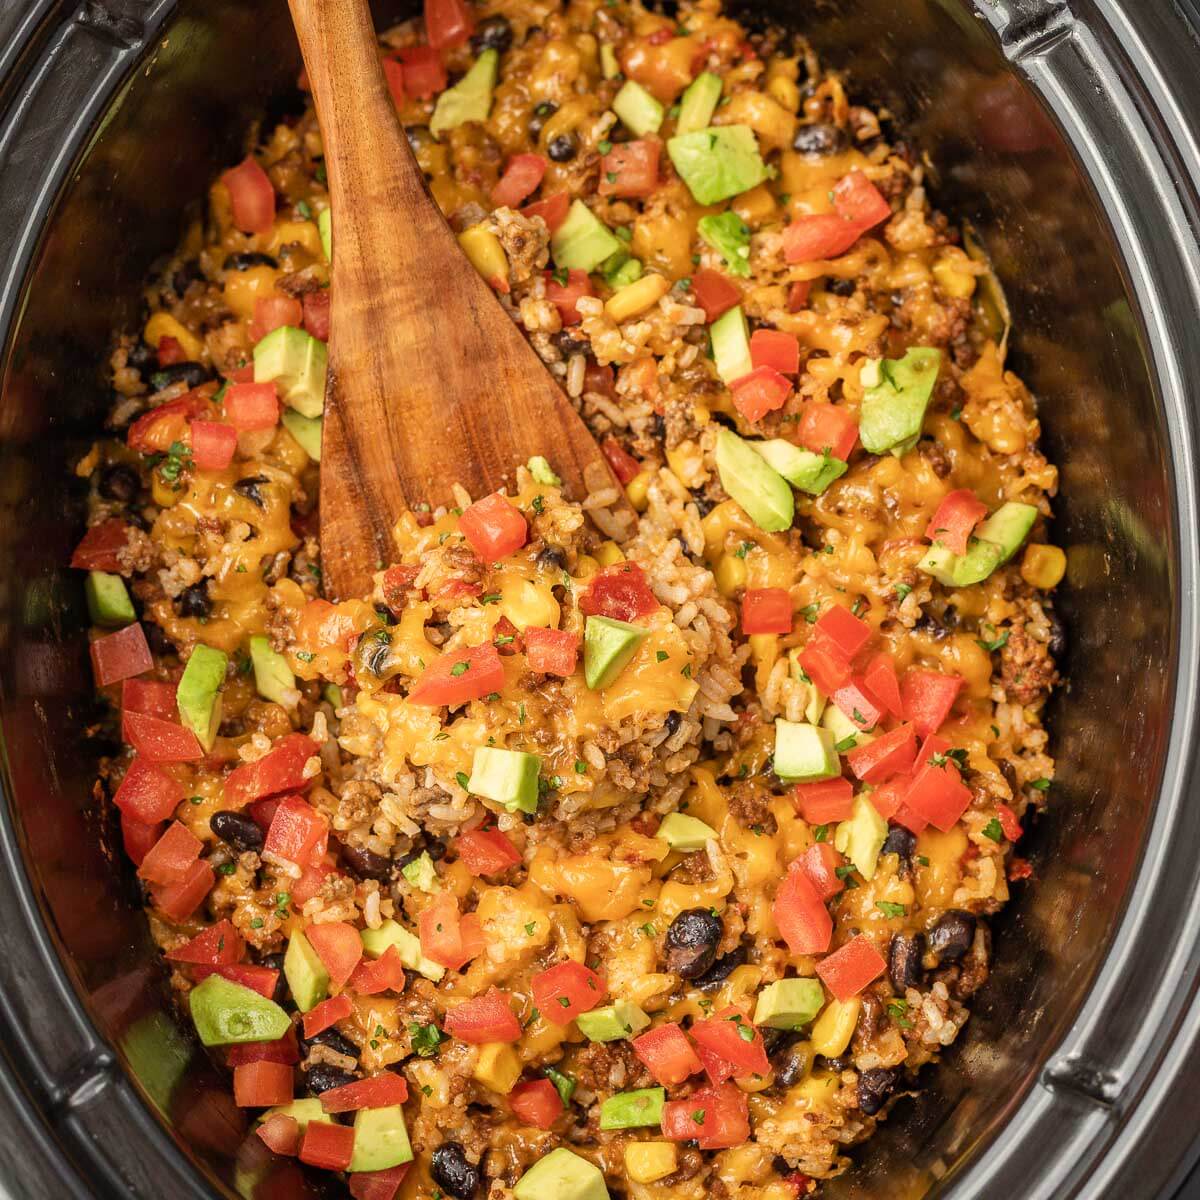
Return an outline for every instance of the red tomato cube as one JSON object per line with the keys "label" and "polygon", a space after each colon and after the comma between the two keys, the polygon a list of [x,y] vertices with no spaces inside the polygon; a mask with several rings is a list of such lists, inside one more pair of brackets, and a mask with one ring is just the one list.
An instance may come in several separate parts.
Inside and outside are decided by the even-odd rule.
{"label": "red tomato cube", "polygon": [[385,55],[381,60],[381,65],[392,101],[397,108],[402,107],[406,100],[404,70],[403,65],[397,55]]}
{"label": "red tomato cube", "polygon": [[285,1064],[263,1061],[234,1068],[233,1083],[235,1103],[240,1107],[268,1107],[290,1103],[293,1097],[293,1068]]}
{"label": "red tomato cube", "polygon": [[833,923],[825,904],[806,875],[799,871],[790,871],[777,890],[772,906],[772,913],[780,933],[791,950],[797,954],[818,954],[827,950],[832,936]]}
{"label": "red tomato cube", "polygon": [[470,9],[464,0],[424,0],[424,16],[427,38],[430,46],[438,50],[446,49],[463,44],[468,40],[473,27]]}
{"label": "red tomato cube", "polygon": [[178,717],[176,701],[177,684],[160,681],[129,678],[122,682],[121,705],[123,715],[131,712],[142,713],[167,721],[176,722]]}
{"label": "red tomato cube", "polygon": [[751,359],[755,368],[768,367],[784,375],[796,375],[799,370],[799,343],[796,336],[779,330],[758,329],[751,335],[750,342]]}
{"label": "red tomato cube", "polygon": [[453,707],[501,690],[504,685],[504,671],[499,653],[492,643],[444,654],[428,666],[410,692],[408,698],[412,703],[439,707],[444,705]]}
{"label": "red tomato cube", "polygon": [[880,783],[897,774],[905,773],[911,770],[916,756],[917,745],[915,732],[911,724],[904,724],[865,745],[856,746],[848,751],[846,757],[852,771],[863,782],[874,784]]}
{"label": "red tomato cube", "polygon": [[123,728],[125,736],[138,753],[148,762],[161,763],[197,761],[203,758],[203,750],[192,731],[182,726],[140,713],[126,713],[123,718]]}
{"label": "red tomato cube", "polygon": [[845,887],[844,881],[836,874],[837,868],[843,865],[845,860],[828,842],[819,842],[812,845],[797,862],[793,864],[793,870],[798,865],[812,884],[818,895],[824,902],[843,891]]}
{"label": "red tomato cube", "polygon": [[132,423],[127,434],[127,446],[142,453],[164,453],[175,442],[185,438],[189,421],[208,412],[210,395],[215,391],[216,383],[207,383],[177,399],[160,405],[141,415]]}
{"label": "red tomato cube", "polygon": [[327,342],[330,334],[330,293],[323,289],[313,292],[306,293],[303,299],[303,324],[306,331],[318,340]]}
{"label": "red tomato cube", "polygon": [[166,956],[169,961],[200,965],[216,966],[234,963],[240,958],[244,948],[244,943],[229,919],[222,919],[185,943],[168,952]]}
{"label": "red tomato cube", "polygon": [[893,716],[903,717],[903,705],[899,683],[894,664],[889,654],[881,652],[872,659],[863,675],[864,681],[871,694],[876,697]]}
{"label": "red tomato cube", "polygon": [[628,453],[617,439],[610,435],[601,442],[601,449],[613,472],[622,486],[626,485],[640,473],[642,469],[638,460]]}
{"label": "red tomato cube", "polygon": [[135,866],[140,866],[148,852],[161,836],[162,828],[161,823],[145,824],[123,816],[120,824],[124,850]]}
{"label": "red tomato cube", "polygon": [[850,669],[840,654],[831,650],[817,638],[812,638],[799,656],[799,664],[823,695],[831,695],[843,686],[850,678]]}
{"label": "red tomato cube", "polygon": [[524,546],[528,537],[528,524],[523,514],[505,497],[499,493],[494,493],[471,504],[459,518],[459,528],[477,554],[486,562],[497,562]]}
{"label": "red tomato cube", "polygon": [[531,984],[535,1005],[546,1020],[559,1025],[567,1025],[581,1013],[592,1009],[604,999],[605,989],[602,979],[593,971],[576,961],[565,961],[533,975]]}
{"label": "red tomato cube", "polygon": [[87,570],[99,570],[111,573],[120,573],[122,567],[120,553],[127,545],[131,528],[124,520],[111,518],[89,528],[75,549],[69,564],[72,568]]}
{"label": "red tomato cube", "polygon": [[794,801],[803,819],[811,825],[825,825],[849,819],[852,811],[853,785],[847,779],[837,778],[810,783],[794,785]]}
{"label": "red tomato cube", "polygon": [[215,882],[215,876],[212,867],[206,860],[198,859],[177,882],[163,885],[152,885],[150,889],[153,902],[166,916],[177,922],[182,922],[192,915],[211,890]]}
{"label": "red tomato cube", "polygon": [[299,1151],[300,1161],[316,1167],[334,1171],[343,1171],[347,1169],[353,1156],[355,1130],[351,1127],[309,1120]]}
{"label": "red tomato cube", "polygon": [[814,634],[818,642],[827,649],[839,655],[847,663],[851,662],[871,637],[871,627],[864,621],[839,604],[831,604],[821,615],[815,625]]}
{"label": "red tomato cube", "polygon": [[831,698],[836,707],[856,726],[863,731],[869,731],[877,725],[882,715],[882,705],[870,692],[861,676],[854,676],[849,683],[836,691]]}
{"label": "red tomato cube", "polygon": [[524,207],[521,211],[526,218],[541,217],[546,224],[548,230],[552,235],[565,219],[569,208],[570,200],[569,194],[563,191]]}
{"label": "red tomato cube", "polygon": [[239,433],[273,428],[279,420],[280,409],[274,383],[252,383],[233,383],[225,394],[224,405],[227,420]]}
{"label": "red tomato cube", "polygon": [[259,1125],[255,1131],[257,1135],[273,1153],[283,1156],[295,1156],[298,1152],[300,1140],[299,1125],[295,1118],[277,1112]]}
{"label": "red tomato cube", "polygon": [[1013,809],[1001,802],[997,807],[997,816],[1004,836],[1010,843],[1016,843],[1023,836],[1023,829],[1019,819]]}
{"label": "red tomato cube", "polygon": [[509,1093],[508,1100],[513,1112],[523,1124],[546,1130],[550,1129],[564,1110],[564,1104],[555,1086],[546,1078],[519,1084]]}
{"label": "red tomato cube", "polygon": [[338,1113],[393,1106],[404,1103],[408,1098],[408,1084],[403,1076],[390,1072],[384,1073],[325,1091],[320,1097],[323,1110],[327,1113]]}
{"label": "red tomato cube", "polygon": [[902,800],[915,814],[943,832],[953,828],[971,803],[971,791],[962,781],[958,768],[950,758],[940,755],[941,762],[929,761],[918,768]]}
{"label": "red tomato cube", "polygon": [[886,961],[867,938],[860,934],[820,961],[816,967],[816,974],[839,1001],[844,1001],[860,993],[866,986],[885,972],[887,968]]}
{"label": "red tomato cube", "polygon": [[394,1200],[402,1183],[412,1164],[406,1163],[396,1167],[370,1172],[357,1172],[349,1176],[349,1191],[354,1200]]}
{"label": "red tomato cube", "polygon": [[405,986],[404,969],[396,946],[391,946],[375,961],[363,960],[351,976],[349,987],[355,994],[361,996],[374,995],[386,991],[402,992]]}
{"label": "red tomato cube", "polygon": [[499,873],[521,862],[521,854],[507,836],[497,828],[469,830],[459,835],[454,844],[459,858],[471,874],[477,877]]}
{"label": "red tomato cube", "polygon": [[792,390],[790,382],[771,366],[756,367],[751,373],[736,380],[730,385],[735,406],[747,421],[756,422],[766,415],[783,407]]}
{"label": "red tomato cube", "polygon": [[756,1074],[766,1075],[770,1067],[761,1033],[751,1022],[744,1012],[733,1006],[728,1006],[706,1019],[694,1022],[690,1032],[696,1044],[716,1055],[734,1068],[735,1078]]}
{"label": "red tomato cube", "polygon": [[244,233],[269,233],[273,227],[276,205],[274,188],[266,172],[250,154],[240,165],[225,172],[221,178],[230,195],[234,225]]}
{"label": "red tomato cube", "polygon": [[891,216],[891,208],[886,198],[861,170],[853,170],[839,180],[832,190],[832,197],[835,210],[843,219],[856,225],[864,232]]}
{"label": "red tomato cube", "polygon": [[633,561],[623,561],[603,568],[592,576],[579,598],[579,609],[586,615],[599,615],[627,622],[632,622],[657,610],[659,605],[640,566]]}
{"label": "red tomato cube", "polygon": [[203,844],[180,821],[173,821],[160,839],[147,854],[137,873],[139,877],[150,883],[167,884],[176,883],[187,874],[203,849]]}
{"label": "red tomato cube", "polygon": [[674,1022],[668,1022],[651,1029],[633,1040],[630,1045],[658,1084],[672,1088],[702,1069],[701,1061],[679,1024]]}
{"label": "red tomato cube", "polygon": [[458,1039],[474,1044],[493,1042],[513,1043],[521,1038],[521,1026],[511,1008],[509,993],[492,988],[483,995],[464,1002],[448,1010],[444,1022],[445,1031]]}
{"label": "red tomato cube", "polygon": [[792,605],[789,592],[785,588],[771,587],[746,590],[743,596],[741,619],[743,632],[748,635],[759,634],[786,634],[792,631]]}
{"label": "red tomato cube", "polygon": [[513,156],[508,163],[503,174],[491,192],[493,206],[516,208],[539,187],[547,168],[547,159],[541,155],[525,153]]}
{"label": "red tomato cube", "polygon": [[799,427],[800,444],[814,453],[823,454],[827,453],[841,461],[848,461],[858,439],[858,426],[853,417],[842,408],[833,404],[814,402],[807,402],[803,405]]}
{"label": "red tomato cube", "polygon": [[184,790],[178,783],[150,762],[134,757],[113,799],[117,808],[132,821],[147,824],[154,824],[172,818],[176,808],[184,800]]}
{"label": "red tomato cube", "polygon": [[577,661],[580,636],[569,631],[539,627],[530,627],[525,630],[524,639],[527,662],[530,670],[566,678],[574,672]]}
{"label": "red tomato cube", "polygon": [[230,963],[215,967],[207,966],[196,967],[194,973],[198,983],[214,973],[221,977],[257,993],[267,999],[273,999],[279,976],[279,970],[258,965],[239,963]]}
{"label": "red tomato cube", "polygon": [[708,268],[699,268],[691,277],[692,291],[699,306],[704,309],[707,321],[711,323],[728,310],[741,303],[742,294],[738,287],[721,272]]}
{"label": "red tomato cube", "polygon": [[300,1061],[295,1030],[293,1026],[279,1039],[272,1041],[235,1044],[227,1048],[227,1060],[230,1067],[257,1061],[272,1061],[295,1065]]}
{"label": "red tomato cube", "polygon": [[350,977],[362,957],[363,950],[360,935],[355,927],[344,922],[328,922],[309,926],[303,932],[329,974],[331,989],[340,989]]}
{"label": "red tomato cube", "polygon": [[615,145],[600,161],[599,195],[632,199],[649,197],[657,187],[661,143],[654,139],[645,139]]}
{"label": "red tomato cube", "polygon": [[822,261],[836,258],[852,247],[862,233],[859,227],[834,213],[802,215],[783,229],[782,240],[785,260],[792,264]]}
{"label": "red tomato cube", "polygon": [[702,1150],[713,1150],[733,1147],[748,1142],[750,1131],[747,1096],[734,1084],[724,1083],[694,1093],[688,1099],[665,1103],[661,1125],[664,1136],[671,1140],[696,1140]]}
{"label": "red tomato cube", "polygon": [[948,493],[941,501],[926,529],[925,536],[934,542],[938,542],[956,554],[966,554],[970,534],[978,523],[987,515],[987,507],[968,489],[958,489]]}
{"label": "red tomato cube", "polygon": [[302,1021],[305,1039],[311,1039],[319,1033],[350,1016],[353,1010],[353,1004],[348,994],[343,992],[320,1003],[303,1015]]}
{"label": "red tomato cube", "polygon": [[546,272],[546,297],[558,310],[560,318],[564,326],[574,325],[581,322],[582,316],[577,309],[577,302],[579,298],[593,296],[594,292],[589,275],[585,271],[576,269],[567,271],[567,279],[564,284],[550,272]]}
{"label": "red tomato cube", "polygon": [[153,660],[141,623],[133,623],[116,632],[94,639],[89,646],[96,683],[100,688],[143,673],[153,668]]}
{"label": "red tomato cube", "polygon": [[271,294],[256,298],[254,306],[254,313],[249,332],[252,340],[257,343],[275,329],[286,326],[299,328],[303,321],[303,305],[300,301],[290,296],[278,294]]}
{"label": "red tomato cube", "polygon": [[958,694],[966,681],[960,676],[944,674],[934,670],[913,667],[905,672],[900,685],[902,703],[905,717],[913,723],[918,734],[924,737],[937,731],[946,720]]}
{"label": "red tomato cube", "polygon": [[228,467],[233,459],[237,443],[237,430],[231,425],[212,421],[195,420],[190,424],[193,465],[199,470],[222,470]]}
{"label": "red tomato cube", "polygon": [[304,734],[294,733],[281,738],[267,755],[255,762],[242,764],[229,774],[224,783],[224,802],[229,808],[240,809],[257,800],[284,792],[301,791],[311,784],[313,778],[306,774],[308,761],[319,755],[319,748],[313,740]]}
{"label": "red tomato cube", "polygon": [[432,46],[418,46],[400,49],[398,54],[403,66],[403,87],[406,95],[418,99],[427,99],[445,89],[448,81],[446,70],[437,51]]}
{"label": "red tomato cube", "polygon": [[287,796],[279,803],[264,842],[263,851],[280,857],[295,865],[302,865],[323,855],[327,846],[328,820],[302,798],[297,796]]}

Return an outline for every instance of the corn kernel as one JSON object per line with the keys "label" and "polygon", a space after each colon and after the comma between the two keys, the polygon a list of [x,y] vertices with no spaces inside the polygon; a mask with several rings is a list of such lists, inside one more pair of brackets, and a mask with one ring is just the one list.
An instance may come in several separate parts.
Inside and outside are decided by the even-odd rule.
{"label": "corn kernel", "polygon": [[677,1168],[677,1147],[672,1143],[654,1141],[628,1144],[625,1150],[625,1165],[628,1176],[635,1183],[652,1183],[673,1173]]}
{"label": "corn kernel", "polygon": [[932,268],[932,273],[938,285],[945,294],[955,299],[969,299],[976,289],[976,275],[969,257],[960,248],[952,247],[944,251]]}
{"label": "corn kernel", "polygon": [[464,231],[458,235],[458,240],[468,258],[479,273],[489,284],[496,287],[496,281],[507,282],[509,264],[502,245],[497,236],[482,226],[475,226]]}
{"label": "corn kernel", "polygon": [[521,1062],[512,1046],[505,1043],[486,1043],[481,1046],[472,1074],[474,1078],[493,1091],[502,1094],[507,1094],[515,1085],[521,1073]]}
{"label": "corn kernel", "polygon": [[256,300],[270,295],[273,291],[279,271],[269,266],[259,265],[240,271],[225,271],[223,297],[224,302],[239,318],[248,319],[253,316]]}
{"label": "corn kernel", "polygon": [[744,559],[731,554],[723,554],[717,564],[714,575],[718,590],[724,597],[731,597],[739,590],[745,586],[747,574],[747,569]]}
{"label": "corn kernel", "polygon": [[165,312],[157,312],[148,320],[144,330],[143,339],[147,345],[156,348],[163,337],[171,337],[177,340],[188,361],[199,361],[204,349],[203,343],[180,322],[176,318]]}
{"label": "corn kernel", "polygon": [[314,261],[320,262],[325,259],[317,223],[307,221],[286,221],[278,223],[272,234],[268,250],[273,255],[277,255],[284,246],[298,244]]}
{"label": "corn kernel", "polygon": [[1023,579],[1032,586],[1044,590],[1050,590],[1057,586],[1063,578],[1066,568],[1066,556],[1063,550],[1057,546],[1035,543],[1028,546],[1023,556],[1020,572]]}
{"label": "corn kernel", "polygon": [[574,574],[575,578],[581,580],[589,578],[599,570],[600,564],[597,559],[589,555],[579,555],[577,559]]}
{"label": "corn kernel", "polygon": [[636,512],[644,512],[648,505],[648,490],[652,477],[651,471],[642,471],[629,482],[625,488],[627,499]]}
{"label": "corn kernel", "polygon": [[815,1052],[829,1058],[835,1058],[841,1055],[848,1046],[857,1023],[861,1007],[861,998],[856,996],[844,1001],[832,1000],[818,1018],[812,1029],[812,1044]]}
{"label": "corn kernel", "polygon": [[644,312],[657,303],[670,288],[670,283],[663,275],[649,274],[619,290],[606,302],[605,311],[618,324],[630,319]]}
{"label": "corn kernel", "polygon": [[613,540],[607,540],[598,547],[595,557],[601,567],[607,567],[625,560],[625,555]]}
{"label": "corn kernel", "polygon": [[840,1081],[833,1072],[821,1072],[810,1075],[794,1090],[797,1098],[806,1102],[810,1111],[824,1110],[832,1111],[832,1103],[840,1088]]}

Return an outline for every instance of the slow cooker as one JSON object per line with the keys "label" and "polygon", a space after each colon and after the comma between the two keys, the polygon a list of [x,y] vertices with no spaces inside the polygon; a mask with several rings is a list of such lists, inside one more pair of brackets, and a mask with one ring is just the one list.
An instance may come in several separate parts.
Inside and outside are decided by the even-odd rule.
{"label": "slow cooker", "polygon": [[[1187,0],[779,0],[750,6],[755,17],[800,24],[816,46],[929,155],[936,198],[989,254],[1012,316],[1011,359],[1039,396],[1048,452],[1062,469],[1054,539],[1067,549],[1065,676],[1051,720],[1059,771],[1046,810],[1023,845],[1037,874],[995,924],[995,967],[962,1038],[828,1191],[832,1197],[1168,1197],[1195,1163],[1200,1064],[1200,805],[1197,794],[1197,433],[1191,391],[1200,374],[1200,152],[1193,133],[1200,107],[1200,12]],[[238,157],[250,123],[294,106],[298,56],[283,0],[8,0],[0,6],[0,782],[0,1176],[15,1197],[318,1197],[322,1185],[268,1157],[170,1004],[129,876],[115,865],[111,816],[93,782],[101,741],[85,652],[82,587],[65,566],[81,526],[81,489],[69,472],[107,408],[101,369],[111,329],[138,321],[140,280],[179,236],[182,215],[222,165]],[[402,16],[399,4],[378,2],[380,22]]]}

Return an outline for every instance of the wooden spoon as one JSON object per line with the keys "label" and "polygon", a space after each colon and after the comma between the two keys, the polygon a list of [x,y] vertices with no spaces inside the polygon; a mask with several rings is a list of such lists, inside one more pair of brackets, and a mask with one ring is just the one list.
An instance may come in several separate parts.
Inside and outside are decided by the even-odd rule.
{"label": "wooden spoon", "polygon": [[320,523],[325,590],[333,599],[367,595],[374,573],[396,556],[392,528],[401,511],[418,502],[448,503],[456,480],[477,498],[513,481],[516,467],[533,455],[544,455],[578,500],[593,486],[616,485],[610,469],[580,417],[482,278],[469,263],[431,196],[404,134],[384,79],[367,0],[289,0],[322,131],[332,208],[335,265],[321,469]]}

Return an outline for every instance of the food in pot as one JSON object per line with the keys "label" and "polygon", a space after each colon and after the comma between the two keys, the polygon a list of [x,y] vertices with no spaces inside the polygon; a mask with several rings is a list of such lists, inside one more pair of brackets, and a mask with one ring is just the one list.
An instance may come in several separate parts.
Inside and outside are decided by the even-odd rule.
{"label": "food in pot", "polygon": [[467,6],[430,0],[423,16],[382,36],[383,65],[412,147],[463,248],[591,426],[613,471],[583,496],[563,492],[551,454],[517,465],[505,491],[471,497],[452,481],[397,520],[395,553],[367,597],[323,598],[316,518],[334,227],[313,111],[274,129],[212,185],[206,213],[147,291],[148,321],[116,344],[112,428],[78,467],[91,482],[90,525],[72,560],[86,575],[96,682],[118,715],[124,749],[103,772],[180,1002],[270,1152],[342,1174],[356,1197],[513,1195],[517,1200],[812,1195],[961,1029],[990,965],[987,919],[1031,870],[1013,849],[1054,776],[1041,720],[1062,632],[1049,604],[1065,558],[1045,537],[1057,472],[1040,453],[1034,400],[1005,365],[1006,332],[978,286],[987,270],[930,202],[922,160],[789,33],[746,29],[708,2],[682,5],[673,20],[624,1]]}

